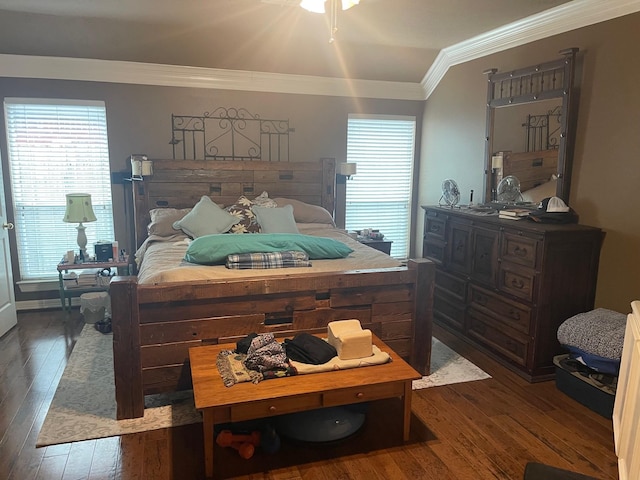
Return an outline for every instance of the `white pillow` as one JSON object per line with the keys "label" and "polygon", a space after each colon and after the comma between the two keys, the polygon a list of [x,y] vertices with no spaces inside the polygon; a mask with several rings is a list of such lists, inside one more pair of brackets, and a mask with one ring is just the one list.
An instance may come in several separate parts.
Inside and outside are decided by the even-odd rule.
{"label": "white pillow", "polygon": [[252,210],[261,229],[261,233],[291,233],[298,234],[299,231],[296,225],[293,213],[293,208],[290,204],[285,206],[276,208],[268,207],[253,206]]}
{"label": "white pillow", "polygon": [[185,215],[181,220],[174,222],[173,228],[181,230],[193,238],[197,238],[201,236],[213,234],[219,234],[227,232],[239,219],[235,216],[222,209],[216,204],[209,197],[205,195],[199,201],[190,212]]}

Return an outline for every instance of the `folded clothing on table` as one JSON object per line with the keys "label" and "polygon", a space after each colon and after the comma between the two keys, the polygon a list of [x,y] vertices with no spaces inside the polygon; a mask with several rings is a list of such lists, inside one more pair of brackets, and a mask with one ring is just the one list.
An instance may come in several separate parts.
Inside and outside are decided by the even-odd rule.
{"label": "folded clothing on table", "polygon": [[311,266],[308,254],[302,251],[289,250],[287,251],[260,253],[250,253],[232,254],[227,256],[226,267],[230,269],[264,269],[275,268],[298,267],[306,267]]}

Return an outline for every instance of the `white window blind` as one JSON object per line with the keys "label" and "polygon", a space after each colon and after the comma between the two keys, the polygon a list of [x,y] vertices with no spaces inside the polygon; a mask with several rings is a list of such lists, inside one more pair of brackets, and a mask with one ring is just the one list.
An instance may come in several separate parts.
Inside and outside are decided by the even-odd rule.
{"label": "white window blind", "polygon": [[76,224],[63,223],[67,193],[90,193],[97,222],[85,223],[88,255],[94,254],[93,244],[99,240],[112,241],[114,236],[105,102],[65,100],[7,98],[4,103],[15,232],[21,280],[33,280],[50,278],[57,275],[56,266],[68,249],[78,251]]}
{"label": "white window blind", "polygon": [[400,116],[372,116],[350,115],[348,121],[347,162],[357,163],[357,174],[347,181],[346,196],[345,227],[349,230],[358,230],[366,228],[379,229],[384,235],[386,240],[392,240],[391,256],[403,260],[408,258],[410,228],[412,179],[415,138],[415,118]]}

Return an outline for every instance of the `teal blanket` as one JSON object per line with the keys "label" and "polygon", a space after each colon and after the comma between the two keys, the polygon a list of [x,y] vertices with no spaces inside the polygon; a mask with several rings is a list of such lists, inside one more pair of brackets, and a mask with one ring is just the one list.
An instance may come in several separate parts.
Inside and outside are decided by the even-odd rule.
{"label": "teal blanket", "polygon": [[216,265],[225,263],[228,255],[247,253],[266,253],[293,250],[306,252],[310,260],[343,258],[349,255],[353,250],[344,243],[330,238],[296,234],[276,233],[272,234],[215,234],[199,237],[192,241],[185,255],[185,260],[191,263],[206,265]]}

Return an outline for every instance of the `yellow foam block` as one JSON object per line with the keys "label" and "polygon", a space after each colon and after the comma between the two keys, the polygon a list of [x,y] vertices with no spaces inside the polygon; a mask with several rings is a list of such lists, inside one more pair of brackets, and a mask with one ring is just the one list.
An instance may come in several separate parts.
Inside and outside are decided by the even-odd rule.
{"label": "yellow foam block", "polygon": [[329,322],[327,327],[328,337],[328,342],[336,348],[337,338],[342,334],[348,331],[353,330],[361,331],[362,329],[359,319],[350,319],[348,320],[342,320]]}
{"label": "yellow foam block", "polygon": [[345,360],[368,357],[372,355],[372,335],[370,330],[362,330],[359,320],[344,320],[342,321],[330,322],[328,325],[328,341],[336,350],[340,359]]}

